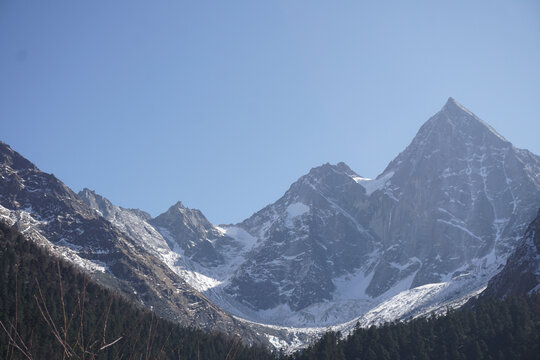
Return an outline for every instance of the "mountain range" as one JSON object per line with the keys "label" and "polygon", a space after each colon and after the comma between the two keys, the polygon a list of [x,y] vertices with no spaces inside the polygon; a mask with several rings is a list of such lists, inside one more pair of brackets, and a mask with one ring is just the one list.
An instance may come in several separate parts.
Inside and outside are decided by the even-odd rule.
{"label": "mountain range", "polygon": [[356,323],[367,325],[411,317],[459,306],[488,287],[485,293],[504,296],[508,283],[525,273],[533,273],[520,290],[538,290],[538,219],[531,226],[540,206],[540,157],[526,150],[516,148],[495,130],[450,97],[441,110],[423,125],[408,147],[395,158],[376,179],[360,176],[343,163],[323,165],[312,169],[293,184],[282,197],[238,224],[214,225],[198,210],[186,208],[180,201],[155,218],[138,209],[125,209],[88,189],[75,193],[52,175],[44,173],[5,144],[0,143],[0,220],[17,227],[28,237],[83,268],[102,284],[116,289],[139,304],[153,309],[159,315],[186,325],[241,334],[247,342],[267,342],[279,347],[301,346],[311,336],[329,327],[348,330]]}

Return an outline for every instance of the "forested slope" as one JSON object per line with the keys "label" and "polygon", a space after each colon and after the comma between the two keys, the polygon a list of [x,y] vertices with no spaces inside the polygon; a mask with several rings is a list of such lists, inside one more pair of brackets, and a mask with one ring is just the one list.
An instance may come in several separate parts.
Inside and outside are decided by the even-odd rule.
{"label": "forested slope", "polygon": [[319,341],[304,351],[288,358],[296,360],[327,359],[367,360],[378,359],[426,359],[449,360],[472,359],[478,360],[487,359],[540,359],[540,295],[536,293],[531,295],[512,296],[502,300],[484,300],[475,304],[474,307],[449,312],[446,316],[415,319],[407,323],[397,322],[367,329],[357,328],[348,338],[342,339],[339,333],[329,332]]}
{"label": "forested slope", "polygon": [[3,327],[0,331],[0,359],[60,359],[64,358],[81,359],[129,359],[272,359],[273,355],[264,349],[244,347],[240,342],[241,334],[208,334],[199,330],[182,328],[170,322],[155,317],[151,312],[139,309],[119,295],[94,283],[85,275],[67,263],[53,257],[13,229],[0,222],[0,320]]}

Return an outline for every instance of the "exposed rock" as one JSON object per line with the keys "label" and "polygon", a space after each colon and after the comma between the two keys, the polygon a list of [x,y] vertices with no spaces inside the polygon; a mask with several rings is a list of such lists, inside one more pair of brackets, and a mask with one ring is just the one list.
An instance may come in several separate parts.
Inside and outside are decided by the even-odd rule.
{"label": "exposed rock", "polygon": [[491,297],[502,298],[508,295],[523,294],[535,291],[540,291],[540,210],[535,220],[531,223],[513,254],[509,257],[507,263],[500,273],[495,276],[489,281],[488,286],[481,296],[484,297]]}

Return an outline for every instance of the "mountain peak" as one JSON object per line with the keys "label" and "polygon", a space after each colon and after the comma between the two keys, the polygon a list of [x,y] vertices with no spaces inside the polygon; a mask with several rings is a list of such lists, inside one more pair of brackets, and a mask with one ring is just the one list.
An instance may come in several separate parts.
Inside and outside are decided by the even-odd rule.
{"label": "mountain peak", "polygon": [[449,97],[446,102],[445,107],[447,106],[451,106],[460,105],[453,97]]}
{"label": "mountain peak", "polygon": [[111,201],[109,199],[93,190],[90,189],[86,187],[84,187],[77,195],[81,198],[83,198],[86,202],[91,201],[97,201],[101,202],[106,203],[112,206],[113,205]]}
{"label": "mountain peak", "polygon": [[15,151],[7,144],[1,141],[0,142],[0,163],[8,165],[15,170],[27,169],[38,170],[37,167],[28,160]]}
{"label": "mountain peak", "polygon": [[465,115],[467,115],[471,117],[476,120],[481,121],[478,117],[476,117],[473,113],[458,102],[452,97],[449,97],[447,101],[441,110],[441,112],[446,114],[450,116]]}
{"label": "mountain peak", "polygon": [[462,106],[455,98],[451,97],[449,97],[446,102],[445,106],[457,106],[461,107]]}
{"label": "mountain peak", "polygon": [[296,182],[292,184],[290,189],[296,191],[306,185],[310,188],[314,188],[321,189],[321,187],[326,188],[340,184],[352,182],[357,182],[353,179],[361,177],[348,167],[344,162],[340,162],[336,165],[328,163],[312,168],[309,173],[299,178]]}
{"label": "mountain peak", "polygon": [[88,195],[99,196],[95,191],[96,190],[92,190],[86,187],[84,187],[79,193],[79,195],[88,194]]}
{"label": "mountain peak", "polygon": [[180,209],[186,209],[186,208],[181,201],[177,201],[172,207]]}
{"label": "mountain peak", "polygon": [[418,138],[424,139],[431,136],[443,137],[443,142],[445,138],[460,138],[468,143],[471,139],[475,142],[484,141],[480,139],[487,137],[497,142],[503,141],[507,144],[507,140],[488,124],[482,120],[472,112],[458,102],[450,96],[447,101],[440,111],[430,118],[420,129],[415,140]]}
{"label": "mountain peak", "polygon": [[344,174],[350,176],[358,176],[348,165],[343,162],[339,162],[339,163],[335,165],[327,162],[319,166],[312,168],[307,175],[309,177],[318,178],[325,177],[329,174]]}
{"label": "mountain peak", "polygon": [[102,216],[106,217],[114,211],[114,205],[106,198],[98,194],[93,190],[91,190],[86,187],[77,194],[80,199],[85,203],[95,210],[97,210]]}
{"label": "mountain peak", "polygon": [[441,123],[442,122],[450,123],[454,126],[467,129],[467,131],[476,131],[480,130],[483,131],[487,130],[487,132],[505,142],[507,142],[507,140],[488,124],[482,120],[469,110],[450,96],[447,101],[439,113],[438,113],[429,120],[428,123],[432,121]]}
{"label": "mountain peak", "polygon": [[184,205],[181,201],[177,201],[174,205],[170,206],[169,209],[163,214],[181,214],[182,217],[186,214],[199,214],[203,216],[201,211],[198,209],[194,208],[190,208]]}
{"label": "mountain peak", "polygon": [[476,153],[481,154],[486,148],[493,148],[502,149],[511,146],[509,142],[486,123],[469,110],[459,103],[451,96],[439,111],[423,124],[409,146],[388,165],[383,174],[396,170],[399,166],[407,173],[415,169],[418,162],[435,161],[444,160],[446,165],[442,170],[447,167],[447,159],[468,158]]}
{"label": "mountain peak", "polygon": [[335,167],[339,170],[343,172],[348,174],[353,173],[355,173],[351,169],[347,164],[343,162],[339,162]]}

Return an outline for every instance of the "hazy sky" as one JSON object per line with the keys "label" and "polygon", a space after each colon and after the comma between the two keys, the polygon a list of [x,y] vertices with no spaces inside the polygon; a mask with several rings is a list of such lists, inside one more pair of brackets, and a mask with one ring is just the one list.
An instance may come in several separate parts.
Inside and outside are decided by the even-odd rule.
{"label": "hazy sky", "polygon": [[0,0],[0,138],[45,171],[53,173],[77,192],[87,186],[124,207],[136,207],[157,215],[179,200],[189,207],[201,209],[213,223],[238,222],[280,197],[296,179],[322,163],[344,161],[361,176],[374,177],[411,141],[421,124],[441,108],[451,95],[519,147],[540,153],[540,0],[438,1],[178,1],[46,1]]}

